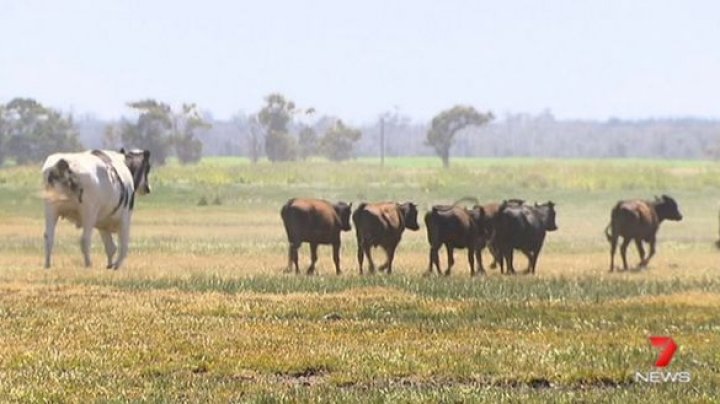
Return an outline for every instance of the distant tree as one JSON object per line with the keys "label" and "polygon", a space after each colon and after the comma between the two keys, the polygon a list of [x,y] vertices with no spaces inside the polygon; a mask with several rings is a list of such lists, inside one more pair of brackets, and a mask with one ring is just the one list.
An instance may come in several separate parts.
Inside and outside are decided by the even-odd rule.
{"label": "distant tree", "polygon": [[212,127],[203,117],[195,104],[183,104],[181,112],[173,115],[173,128],[172,141],[177,156],[181,164],[193,163],[199,161],[202,156],[202,142],[195,137],[198,130],[206,130]]}
{"label": "distant tree", "polygon": [[329,128],[321,140],[320,144],[320,148],[325,156],[329,159],[335,161],[339,161],[346,160],[352,157],[354,143],[361,139],[362,134],[361,131],[347,126],[339,119],[333,127]]}
{"label": "distant tree", "polygon": [[433,147],[436,153],[441,159],[445,168],[449,167],[449,154],[457,133],[469,126],[480,126],[492,120],[494,116],[491,112],[481,113],[471,106],[465,106],[457,105],[450,109],[442,112],[433,118],[431,125],[427,133],[426,144]]}
{"label": "distant tree", "polygon": [[260,157],[262,153],[262,143],[260,139],[262,135],[263,128],[259,121],[257,114],[254,114],[249,117],[248,122],[248,145],[251,162],[254,164],[258,162]]}
{"label": "distant tree", "polygon": [[[198,161],[202,156],[202,142],[196,138],[197,130],[208,130],[211,126],[203,117],[195,104],[183,104],[180,112],[174,112],[169,105],[152,99],[148,99],[130,103],[127,105],[139,112],[136,124],[123,119],[120,131],[120,137],[122,144],[128,147],[136,147],[150,151],[154,162],[164,164],[168,156],[174,151],[180,162],[184,164]],[[116,137],[115,129],[107,128],[104,137],[104,143],[115,143]]]}
{"label": "distant tree", "polygon": [[122,144],[122,135],[120,127],[114,124],[109,124],[105,126],[102,138],[102,148],[112,150],[117,150],[121,148]]}
{"label": "distant tree", "polygon": [[64,117],[58,112],[44,106],[33,99],[27,98],[17,98],[12,100],[0,109],[0,126],[2,133],[0,137],[1,146],[0,161],[7,157],[14,157],[18,164],[41,161],[50,153],[78,151],[82,148],[71,116]]}
{"label": "distant tree", "polygon": [[304,126],[300,131],[298,136],[299,138],[300,158],[304,160],[314,155],[318,154],[319,144],[319,138],[317,134],[313,128],[308,126]]}
{"label": "distant tree", "polygon": [[264,129],[265,133],[265,148],[269,161],[282,161],[295,160],[297,156],[298,148],[296,140],[289,134],[288,127],[296,110],[294,102],[285,99],[283,95],[277,93],[273,93],[265,97],[265,105],[258,113],[258,120]]}
{"label": "distant tree", "polygon": [[122,122],[121,136],[123,144],[128,147],[139,148],[150,151],[153,161],[158,164],[164,164],[171,151],[172,145],[172,132],[173,118],[170,106],[152,99],[148,99],[129,103],[127,105],[137,111],[139,115],[136,123],[132,123],[126,120]]}
{"label": "distant tree", "polygon": [[265,151],[270,161],[282,161],[295,160],[299,153],[299,147],[296,138],[290,134],[289,129],[295,115],[300,113],[311,114],[315,112],[313,108],[309,108],[305,110],[297,108],[294,102],[286,99],[282,94],[274,93],[265,97],[265,105],[257,114],[257,120],[264,130]]}

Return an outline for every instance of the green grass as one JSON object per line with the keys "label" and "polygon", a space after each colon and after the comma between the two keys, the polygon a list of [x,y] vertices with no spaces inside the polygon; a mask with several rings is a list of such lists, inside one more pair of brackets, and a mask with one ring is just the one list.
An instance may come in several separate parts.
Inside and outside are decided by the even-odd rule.
{"label": "green grass", "polygon": [[[59,228],[54,269],[41,270],[43,225],[39,167],[8,167],[0,170],[0,392],[3,401],[106,401],[411,402],[422,401],[635,402],[714,401],[720,388],[720,327],[716,310],[720,303],[720,276],[716,249],[720,167],[714,162],[633,160],[453,159],[451,170],[441,170],[439,158],[387,159],[383,169],[371,158],[334,165],[325,161],[253,165],[239,158],[209,158],[195,166],[170,165],[152,170],[153,194],[137,200],[130,254],[125,267],[117,272],[101,269],[104,258],[98,237],[93,244],[94,269],[82,269],[77,230],[63,222]],[[548,235],[536,276],[503,276],[491,269],[485,277],[469,278],[464,252],[457,251],[452,277],[422,276],[428,263],[425,229],[404,234],[393,275],[358,276],[353,232],[343,234],[342,276],[334,275],[327,246],[320,249],[319,277],[283,273],[287,251],[278,209],[288,198],[301,195],[346,200],[413,200],[423,209],[471,195],[485,202],[511,197],[557,202],[559,230]],[[668,192],[678,200],[685,220],[661,226],[658,254],[647,270],[608,274],[608,245],[602,233],[615,200],[630,197],[648,197]],[[634,371],[652,371],[656,353],[647,340],[648,335],[670,335],[681,345],[669,371],[692,371],[692,383],[648,385],[634,382]],[[210,202],[217,196],[222,205],[197,206],[203,196]],[[305,245],[300,254],[303,267],[309,262]],[[630,263],[638,260],[631,246]]]}

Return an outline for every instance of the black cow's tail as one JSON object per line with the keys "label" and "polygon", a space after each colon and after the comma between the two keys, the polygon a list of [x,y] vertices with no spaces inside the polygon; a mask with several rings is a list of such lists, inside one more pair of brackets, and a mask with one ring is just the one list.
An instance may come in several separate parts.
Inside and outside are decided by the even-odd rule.
{"label": "black cow's tail", "polygon": [[610,243],[612,241],[612,237],[611,230],[612,223],[609,223],[606,227],[604,232],[607,239]]}

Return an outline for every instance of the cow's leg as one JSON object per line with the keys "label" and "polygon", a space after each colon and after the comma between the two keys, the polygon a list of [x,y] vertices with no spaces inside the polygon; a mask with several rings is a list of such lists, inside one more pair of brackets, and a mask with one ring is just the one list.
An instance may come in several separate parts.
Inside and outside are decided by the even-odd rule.
{"label": "cow's leg", "polygon": [[428,268],[427,275],[432,275],[434,265],[439,275],[440,274],[439,259],[439,246],[431,245],[429,253],[429,264]]}
{"label": "cow's leg", "polygon": [[109,231],[103,230],[99,230],[104,246],[107,257],[107,269],[111,269],[113,266],[113,257],[117,250],[117,246],[115,244],[113,240],[112,235]]}
{"label": "cow's leg", "polygon": [[614,271],[614,258],[617,246],[618,238],[618,236],[613,234],[610,241],[611,246],[610,251],[610,267],[609,271],[612,272]]}
{"label": "cow's leg", "polygon": [[491,269],[493,269],[497,268],[498,264],[498,257],[499,253],[498,253],[497,249],[493,243],[489,242],[487,247],[493,259],[489,267]]}
{"label": "cow's leg", "polygon": [[470,269],[470,273],[471,277],[475,276],[475,251],[474,249],[469,247],[468,250],[468,261]]}
{"label": "cow's leg", "polygon": [[528,271],[529,269],[530,273],[535,274],[537,263],[542,248],[542,244],[533,251],[530,252],[531,256],[528,257],[530,261]]}
{"label": "cow's leg", "polygon": [[364,243],[363,248],[365,255],[368,259],[369,271],[372,274],[374,274],[376,269],[375,264],[372,258],[372,247],[370,242],[366,242],[368,243]]}
{"label": "cow's leg", "polygon": [[44,235],[45,247],[45,269],[50,268],[51,264],[51,258],[54,242],[55,230],[57,222],[59,217],[56,210],[50,202],[46,202],[45,209],[45,231]]}
{"label": "cow's leg", "polygon": [[452,267],[453,267],[454,263],[454,251],[453,247],[448,244],[445,244],[446,249],[447,253],[448,262],[448,266],[445,272],[446,276],[450,275]]}
{"label": "cow's leg", "polygon": [[119,269],[124,262],[128,254],[129,245],[130,225],[130,218],[131,220],[130,212],[127,212],[126,216],[122,222],[120,227],[118,236],[119,246],[119,251],[118,256],[116,262],[111,266],[115,269]]}
{"label": "cow's leg", "polygon": [[340,247],[341,245],[339,240],[335,242],[334,242],[332,246],[333,250],[333,259],[337,275],[341,275],[340,262]]}
{"label": "cow's leg", "polygon": [[314,242],[310,242],[311,263],[307,270],[307,275],[312,275],[315,271],[315,267],[317,259],[317,250],[318,244]]}
{"label": "cow's leg", "polygon": [[638,266],[638,268],[642,268],[646,266],[647,263],[645,259],[645,252],[644,248],[642,244],[642,240],[640,238],[636,238],[635,240],[635,244],[639,254],[640,262]]}
{"label": "cow's leg", "polygon": [[649,263],[650,259],[655,255],[656,247],[656,241],[655,237],[652,237],[649,241],[648,239],[649,247],[649,252],[647,257],[645,260],[645,265],[646,267]]}
{"label": "cow's leg", "polygon": [[358,240],[357,253],[357,258],[359,270],[359,274],[362,275],[363,273],[363,269],[364,253],[363,244],[362,240]]}
{"label": "cow's leg", "polygon": [[393,245],[395,246],[390,246],[386,249],[387,259],[386,263],[382,265],[387,269],[387,274],[391,274],[392,272],[392,266],[397,245]]}
{"label": "cow's leg", "polygon": [[628,268],[627,263],[627,258],[626,256],[627,248],[629,244],[632,239],[628,237],[625,237],[620,247],[620,252],[623,263],[623,268],[626,272]]}
{"label": "cow's leg", "polygon": [[478,271],[482,274],[485,274],[485,270],[483,265],[482,254],[482,250],[480,249],[475,250],[476,258]]}
{"label": "cow's leg", "polygon": [[288,272],[292,271],[294,265],[294,271],[296,275],[299,274],[299,254],[298,252],[301,245],[301,242],[290,241],[288,249],[288,266],[286,270]]}
{"label": "cow's leg", "polygon": [[[80,209],[80,220],[82,228],[82,233],[80,241],[81,246],[81,250],[83,254],[85,267],[90,267],[91,265],[90,251],[92,238],[92,233],[97,220],[97,210],[87,204],[83,204]],[[121,222],[121,229],[125,223]]]}
{"label": "cow's leg", "polygon": [[512,248],[510,248],[505,250],[505,255],[504,253],[506,263],[507,265],[507,274],[515,274],[515,272],[513,264],[513,252],[514,252]]}

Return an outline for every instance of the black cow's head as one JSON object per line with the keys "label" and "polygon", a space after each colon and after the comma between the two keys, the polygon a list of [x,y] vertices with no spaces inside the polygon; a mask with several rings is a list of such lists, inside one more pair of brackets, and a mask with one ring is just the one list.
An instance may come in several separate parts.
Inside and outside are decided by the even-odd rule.
{"label": "black cow's head", "polygon": [[415,204],[411,202],[407,202],[400,205],[399,206],[402,213],[404,217],[405,227],[409,229],[414,231],[419,230],[419,225],[417,222],[417,216],[418,212]]}
{"label": "black cow's head", "polygon": [[125,156],[125,162],[132,174],[135,191],[141,195],[149,194],[151,191],[148,178],[151,167],[150,160],[150,152],[147,150],[132,149],[126,151],[124,148],[119,151]]}
{"label": "black cow's head", "polygon": [[535,207],[540,214],[541,220],[547,231],[554,231],[558,229],[556,222],[556,212],[554,208],[555,204],[551,201],[541,204],[535,204]]}
{"label": "black cow's head", "polygon": [[348,204],[344,202],[339,202],[333,205],[335,211],[340,219],[341,227],[341,231],[350,231],[351,229],[350,219],[352,207],[352,203]]}
{"label": "black cow's head", "polygon": [[662,220],[666,219],[669,220],[678,221],[682,220],[682,216],[680,212],[677,204],[675,200],[671,197],[667,195],[663,195],[659,198],[656,196],[655,206],[658,217]]}

